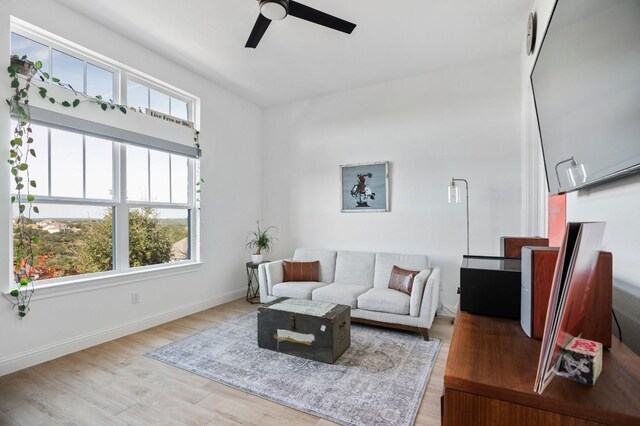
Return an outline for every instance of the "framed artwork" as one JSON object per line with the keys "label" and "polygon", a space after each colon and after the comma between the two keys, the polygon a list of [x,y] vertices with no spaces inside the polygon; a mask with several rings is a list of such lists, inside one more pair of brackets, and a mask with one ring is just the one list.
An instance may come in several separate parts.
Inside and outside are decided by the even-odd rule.
{"label": "framed artwork", "polygon": [[388,170],[388,162],[383,162],[369,163],[346,165],[340,165],[341,175],[341,212],[389,212]]}

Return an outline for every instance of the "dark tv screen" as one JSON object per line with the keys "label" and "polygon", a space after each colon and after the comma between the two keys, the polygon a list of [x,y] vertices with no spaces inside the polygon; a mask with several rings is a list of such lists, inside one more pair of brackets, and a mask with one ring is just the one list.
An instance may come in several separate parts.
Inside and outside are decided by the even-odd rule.
{"label": "dark tv screen", "polygon": [[640,171],[640,0],[557,0],[531,76],[549,190],[551,194],[569,192]]}

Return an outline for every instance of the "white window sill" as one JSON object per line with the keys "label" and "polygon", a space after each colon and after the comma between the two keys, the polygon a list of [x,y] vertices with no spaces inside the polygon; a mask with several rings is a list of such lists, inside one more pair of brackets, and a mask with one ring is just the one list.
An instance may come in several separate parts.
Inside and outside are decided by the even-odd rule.
{"label": "white window sill", "polygon": [[[174,276],[193,273],[199,271],[204,263],[200,262],[191,262],[178,265],[165,265],[151,268],[147,268],[120,273],[116,272],[98,276],[93,276],[82,278],[77,277],[71,278],[67,281],[57,281],[54,283],[35,285],[35,291],[31,300],[39,300],[113,287],[151,280],[155,278]],[[3,293],[8,297],[11,289],[10,288]]]}

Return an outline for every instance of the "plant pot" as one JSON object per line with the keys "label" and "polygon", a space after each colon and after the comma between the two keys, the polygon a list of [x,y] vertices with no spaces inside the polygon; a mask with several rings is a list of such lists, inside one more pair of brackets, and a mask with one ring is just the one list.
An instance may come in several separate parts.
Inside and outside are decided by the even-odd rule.
{"label": "plant pot", "polygon": [[252,257],[252,261],[254,264],[258,264],[264,261],[264,255],[260,254],[253,254]]}
{"label": "plant pot", "polygon": [[28,77],[35,75],[36,71],[34,63],[28,60],[22,60],[15,56],[11,56],[11,65],[16,65],[19,73]]}

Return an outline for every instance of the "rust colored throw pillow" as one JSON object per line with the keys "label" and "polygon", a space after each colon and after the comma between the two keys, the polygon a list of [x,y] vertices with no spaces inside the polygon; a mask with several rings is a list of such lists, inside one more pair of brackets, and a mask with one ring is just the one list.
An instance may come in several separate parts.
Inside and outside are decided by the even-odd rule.
{"label": "rust colored throw pillow", "polygon": [[312,281],[316,282],[319,281],[319,261],[305,262],[297,262],[283,261],[284,275],[284,282],[295,281],[295,282]]}
{"label": "rust colored throw pillow", "polygon": [[419,271],[414,271],[403,269],[399,267],[394,265],[391,273],[388,288],[400,291],[409,295],[411,295],[413,284],[414,277],[419,274]]}

